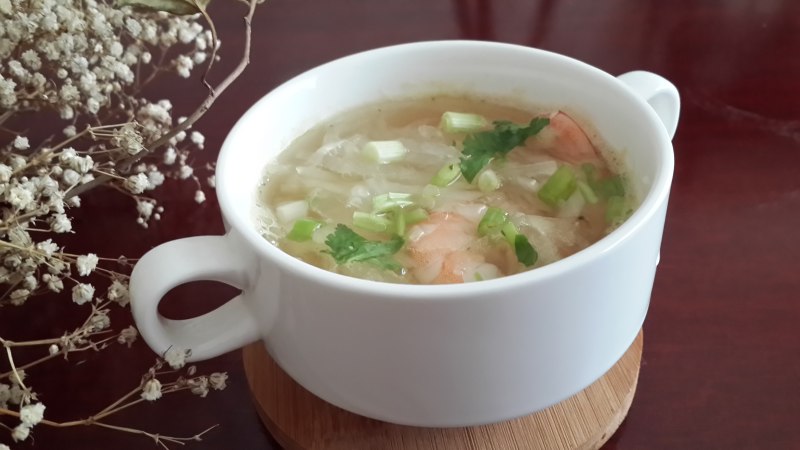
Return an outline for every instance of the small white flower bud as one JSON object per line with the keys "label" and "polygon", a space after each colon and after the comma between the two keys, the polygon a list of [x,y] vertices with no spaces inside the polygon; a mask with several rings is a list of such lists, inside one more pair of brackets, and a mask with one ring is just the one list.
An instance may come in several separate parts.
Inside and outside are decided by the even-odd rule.
{"label": "small white flower bud", "polygon": [[123,187],[130,192],[134,194],[141,194],[149,185],[149,181],[147,176],[142,173],[138,173],[127,178],[123,183]]}
{"label": "small white flower bud", "polygon": [[64,214],[55,214],[50,221],[51,230],[56,233],[64,233],[72,231],[72,225],[70,219]]}
{"label": "small white flower bud", "polygon": [[25,406],[21,408],[20,413],[20,421],[25,425],[32,427],[36,425],[41,422],[44,416],[45,405],[39,402],[40,403],[30,404]]}
{"label": "small white flower bud", "polygon": [[222,372],[220,373],[213,373],[209,376],[209,380],[211,388],[215,390],[222,390],[227,387],[226,383],[228,376],[226,372]]}
{"label": "small white flower bud", "polygon": [[178,347],[172,346],[165,352],[164,356],[164,360],[174,369],[179,369],[183,367],[186,363],[186,358],[191,355],[191,351],[183,349]]}
{"label": "small white flower bud", "polygon": [[193,172],[193,168],[191,166],[185,165],[180,167],[179,172],[179,178],[182,179],[187,179],[192,176]]}
{"label": "small white flower bud", "polygon": [[20,424],[14,428],[11,434],[13,440],[16,442],[24,441],[29,435],[30,429],[31,428],[24,424]]}
{"label": "small white flower bud", "polygon": [[86,255],[79,255],[76,261],[76,266],[78,270],[79,275],[84,276],[88,276],[96,267],[99,261],[99,259],[96,254],[90,253]]}
{"label": "small white flower bud", "polygon": [[168,147],[163,156],[163,163],[166,165],[170,165],[174,164],[176,160],[177,154],[176,150],[172,147]]}
{"label": "small white flower bud", "polygon": [[118,343],[126,345],[130,348],[132,344],[137,338],[138,332],[134,326],[129,326],[121,331],[117,339]]}
{"label": "small white flower bud", "polygon": [[158,399],[162,396],[161,387],[161,383],[156,379],[149,379],[145,384],[142,389],[141,398],[148,401],[154,401]]}
{"label": "small white flower bud", "polygon": [[30,148],[29,141],[27,137],[20,136],[16,136],[13,142],[13,145],[15,149],[21,150],[25,150],[29,148]]}
{"label": "small white flower bud", "polygon": [[65,184],[69,186],[73,186],[78,184],[80,182],[81,176],[80,174],[72,169],[65,169],[62,174],[62,179]]}
{"label": "small white flower bud", "polygon": [[93,297],[95,292],[95,288],[91,284],[83,283],[78,283],[73,287],[72,292],[72,299],[76,304],[81,305],[91,301]]}

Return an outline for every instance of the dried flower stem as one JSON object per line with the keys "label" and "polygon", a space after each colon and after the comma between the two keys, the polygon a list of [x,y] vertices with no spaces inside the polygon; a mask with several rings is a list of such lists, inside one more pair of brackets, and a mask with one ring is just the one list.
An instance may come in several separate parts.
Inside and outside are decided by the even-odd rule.
{"label": "dried flower stem", "polygon": [[[128,167],[146,155],[168,142],[179,133],[187,130],[208,111],[215,101],[244,71],[250,61],[252,31],[251,22],[259,0],[249,0],[248,4],[249,8],[244,18],[245,30],[245,38],[243,55],[235,69],[229,74],[215,87],[210,89],[209,94],[200,106],[184,121],[152,143],[145,146],[147,150],[122,160],[120,164],[123,169]],[[89,182],[75,187],[67,192],[65,198],[70,198],[104,184],[113,179],[107,175],[102,175]],[[213,63],[213,57],[208,65]]]}
{"label": "dried flower stem", "polygon": [[[63,422],[56,422],[45,419],[38,423],[57,428],[65,428],[77,426],[85,426],[92,425],[128,433],[144,435],[151,438],[165,449],[169,448],[164,442],[180,445],[185,445],[185,442],[192,441],[201,441],[203,436],[219,425],[214,425],[190,437],[180,437],[157,434],[133,428],[113,425],[98,421],[101,418],[94,416],[86,419]],[[19,418],[21,414],[16,411],[4,408],[0,408],[0,416],[4,415]],[[0,424],[10,430],[10,428],[1,423]]]}
{"label": "dried flower stem", "polygon": [[22,389],[27,390],[27,388],[24,384],[22,378],[19,373],[17,368],[16,368],[11,349],[9,346],[5,346],[7,356],[11,369],[10,373],[14,375],[17,383]]}
{"label": "dried flower stem", "polygon": [[0,343],[5,347],[11,370],[0,374],[0,380],[4,379],[16,374],[17,378],[19,378],[17,370],[27,369],[47,361],[59,355],[66,353],[79,352],[89,350],[96,350],[104,344],[119,337],[119,333],[110,336],[98,341],[91,341],[87,344],[80,347],[73,347],[67,346],[59,353],[45,356],[17,368],[14,364],[12,350],[13,347],[22,347],[58,345],[62,345],[66,342],[72,342],[97,336],[110,333],[110,330],[106,330],[94,331],[91,327],[91,320],[98,312],[102,312],[109,303],[105,303],[100,305],[92,305],[92,312],[85,320],[82,325],[71,332],[61,337],[17,342],[0,337]]}

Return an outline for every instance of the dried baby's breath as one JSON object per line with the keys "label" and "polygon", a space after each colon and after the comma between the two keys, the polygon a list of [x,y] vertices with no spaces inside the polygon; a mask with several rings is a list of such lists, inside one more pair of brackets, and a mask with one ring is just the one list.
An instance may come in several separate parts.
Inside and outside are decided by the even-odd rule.
{"label": "dried baby's breath", "polygon": [[[0,364],[0,450],[8,449],[6,443],[28,440],[38,425],[66,428],[76,425],[92,425],[150,437],[161,447],[200,439],[209,429],[185,439],[104,423],[105,418],[131,406],[184,390],[204,397],[209,391],[226,387],[227,374],[196,375],[194,365],[182,371],[191,350],[173,347],[146,372],[140,384],[104,409],[87,418],[66,422],[50,422],[45,404],[26,380],[26,370],[33,370],[55,358],[68,359],[73,353],[131,347],[139,337],[135,327],[113,328],[111,309],[124,312],[130,300],[127,274],[132,265],[128,257],[102,257],[96,252],[70,253],[61,242],[65,235],[76,233],[75,211],[96,186],[107,185],[119,192],[122,201],[131,203],[131,219],[146,228],[166,212],[153,195],[167,179],[186,180],[196,185],[193,200],[200,205],[206,198],[200,182],[202,176],[213,187],[213,165],[192,168],[190,154],[206,146],[202,132],[190,128],[247,66],[250,49],[250,24],[258,0],[247,0],[244,50],[239,64],[213,89],[204,78],[217,56],[219,43],[203,1],[163,0],[156,2],[133,0],[0,0],[0,245],[0,307],[37,308],[36,296],[47,292],[87,313],[82,325],[55,323],[50,328],[69,330],[60,335],[37,340],[15,341],[0,330],[0,347],[7,364]],[[190,78],[200,67],[208,97],[189,115],[177,118],[171,100],[146,98],[142,88],[164,77]],[[40,348],[40,356],[23,362],[15,359],[18,347]],[[152,5],[161,5],[162,11],[152,11]]]}

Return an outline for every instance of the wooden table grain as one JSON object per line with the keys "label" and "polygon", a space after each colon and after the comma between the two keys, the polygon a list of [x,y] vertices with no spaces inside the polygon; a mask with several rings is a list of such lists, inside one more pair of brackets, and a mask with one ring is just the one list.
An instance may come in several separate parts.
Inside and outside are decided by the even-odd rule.
{"label": "wooden table grain", "polygon": [[[659,266],[644,330],[646,338],[638,390],[628,417],[605,449],[800,449],[800,294],[800,2],[789,0],[669,1],[658,0],[554,1],[546,0],[398,1],[344,0],[307,1],[269,0],[260,7],[254,20],[252,65],[196,127],[206,133],[206,150],[196,158],[211,161],[232,124],[255,100],[288,78],[331,59],[375,47],[422,40],[467,38],[515,43],[554,51],[583,60],[615,75],[638,68],[655,72],[673,81],[683,97],[682,117],[674,140],[676,167]],[[112,422],[167,434],[191,434],[213,424],[220,424],[201,441],[188,444],[187,450],[278,448],[261,424],[250,400],[239,351],[199,365],[205,370],[229,372],[230,388],[205,397],[175,396],[124,411]],[[198,208],[190,185],[167,183],[160,195],[166,209],[162,220],[145,232],[136,225],[134,207],[109,190],[86,196],[74,226],[81,234],[69,244],[72,251],[99,250],[108,255],[137,256],[164,240],[223,231],[215,196]],[[83,364],[55,362],[32,375],[31,384],[40,385],[51,421],[87,416],[130,388],[154,358],[142,343],[129,351],[81,356]],[[145,438],[89,427],[57,431],[38,425],[31,439],[17,449],[157,449]],[[67,298],[47,298],[35,310],[7,308],[0,310],[0,328],[5,336],[27,337],[58,334],[78,320]],[[163,310],[176,318],[214,307],[235,291],[215,283],[195,283],[174,289]],[[217,0],[211,6],[224,45],[219,69],[233,67],[242,44],[240,2]],[[169,80],[151,95],[170,97],[181,115],[204,95],[198,79],[193,90]],[[128,320],[124,312],[114,315],[118,324]]]}

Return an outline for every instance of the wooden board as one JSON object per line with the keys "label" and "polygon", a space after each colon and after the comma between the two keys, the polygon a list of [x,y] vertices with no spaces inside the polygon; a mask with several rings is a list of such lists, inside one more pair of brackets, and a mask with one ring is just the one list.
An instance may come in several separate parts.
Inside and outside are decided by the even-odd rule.
{"label": "wooden board", "polygon": [[520,418],[491,425],[457,428],[423,428],[395,425],[363,417],[338,408],[318,398],[293,381],[269,356],[261,343],[252,344],[243,350],[245,371],[258,412],[265,425],[283,447],[289,450],[358,450],[363,449],[408,450],[511,450],[515,449],[548,450],[592,450],[600,448],[617,429],[627,414],[635,393],[641,359],[643,336],[640,332],[633,344],[614,367],[592,385],[570,398],[545,410]]}

